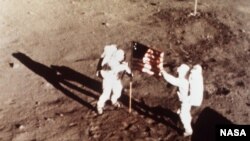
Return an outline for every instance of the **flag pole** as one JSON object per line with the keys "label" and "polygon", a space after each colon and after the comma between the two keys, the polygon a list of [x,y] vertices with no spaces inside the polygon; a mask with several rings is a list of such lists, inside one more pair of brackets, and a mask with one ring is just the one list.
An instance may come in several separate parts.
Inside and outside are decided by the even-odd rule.
{"label": "flag pole", "polygon": [[130,62],[131,74],[131,76],[129,84],[129,113],[133,112],[132,111],[132,82],[133,78],[132,74],[133,68],[133,52],[134,54],[133,50],[134,46],[134,42],[131,42],[131,53],[130,60],[131,58]]}
{"label": "flag pole", "polygon": [[132,81],[130,81],[130,85],[129,94],[129,112],[130,114],[132,110],[131,106],[132,108]]}
{"label": "flag pole", "polygon": [[197,4],[198,0],[195,0],[194,12],[194,16],[196,16],[197,12]]}

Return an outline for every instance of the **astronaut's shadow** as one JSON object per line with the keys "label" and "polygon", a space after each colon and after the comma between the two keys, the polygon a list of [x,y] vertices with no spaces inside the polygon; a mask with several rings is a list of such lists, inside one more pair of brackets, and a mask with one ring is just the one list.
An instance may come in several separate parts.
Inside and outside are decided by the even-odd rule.
{"label": "astronaut's shadow", "polygon": [[97,99],[99,96],[92,92],[86,89],[84,89],[70,82],[71,81],[77,82],[77,83],[86,85],[86,87],[90,88],[96,92],[99,93],[101,92],[101,82],[96,81],[73,70],[67,67],[63,66],[53,66],[49,67],[33,60],[28,56],[20,52],[16,52],[18,53],[13,53],[12,56],[16,58],[18,60],[24,65],[32,71],[43,78],[57,89],[63,93],[61,94],[63,94],[72,99],[92,110],[95,110],[95,107],[91,105],[91,104],[84,100],[80,97],[72,92],[70,91],[73,89],[78,91],[86,95],[95,99]]}
{"label": "astronaut's shadow", "polygon": [[[101,94],[102,92],[102,86],[101,82],[100,82],[82,74],[68,67],[64,66],[59,66],[51,65],[51,68],[58,73],[59,73],[61,79],[63,79],[65,81],[71,81],[76,82],[81,85],[85,88],[87,88],[95,92],[96,93]],[[80,92],[84,93],[84,94],[97,100],[99,96],[100,95],[97,95],[81,88],[74,86],[72,86],[65,84],[73,89],[78,90]]]}
{"label": "astronaut's shadow", "polygon": [[[32,71],[43,78],[49,83],[59,90],[65,95],[92,110],[96,111],[95,107],[77,95],[71,92],[72,89],[78,91],[86,96],[91,97],[97,100],[102,91],[102,86],[101,82],[80,73],[68,67],[64,66],[58,66],[52,65],[49,67],[33,60],[28,56],[22,53],[19,52],[11,54],[24,65]],[[132,109],[140,114],[152,119],[156,122],[161,123],[175,130],[180,134],[184,131],[175,125],[179,120],[179,116],[175,113],[168,109],[160,107],[150,107],[143,101],[138,102],[138,101],[132,98]],[[129,103],[128,102],[129,97],[124,93],[119,100],[124,106],[128,107]],[[84,87],[80,87],[70,82],[76,82]]]}

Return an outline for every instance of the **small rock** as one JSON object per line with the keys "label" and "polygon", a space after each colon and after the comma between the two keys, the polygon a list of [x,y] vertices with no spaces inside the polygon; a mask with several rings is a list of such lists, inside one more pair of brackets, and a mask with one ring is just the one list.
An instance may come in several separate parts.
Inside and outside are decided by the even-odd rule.
{"label": "small rock", "polygon": [[50,89],[53,88],[53,85],[47,82],[45,82],[44,85],[45,87]]}
{"label": "small rock", "polygon": [[9,63],[9,65],[12,69],[14,67],[14,63]]}
{"label": "small rock", "polygon": [[153,135],[157,134],[158,131],[154,128],[152,128],[150,129],[150,133],[153,137]]}
{"label": "small rock", "polygon": [[24,129],[24,125],[20,124],[15,124],[15,127],[21,130]]}
{"label": "small rock", "polygon": [[111,25],[108,23],[104,22],[100,23],[104,26],[109,27]]}
{"label": "small rock", "polygon": [[150,133],[145,131],[141,133],[142,138],[143,137],[145,137],[149,136]]}
{"label": "small rock", "polygon": [[152,118],[148,118],[147,117],[146,122],[151,125],[152,124],[154,123],[154,120],[150,119]]}
{"label": "small rock", "polygon": [[44,120],[48,121],[52,121],[52,118],[46,117],[44,117]]}
{"label": "small rock", "polygon": [[70,123],[69,126],[70,127],[76,126],[78,124],[76,123]]}
{"label": "small rock", "polygon": [[17,63],[15,63],[11,62],[10,64],[9,62],[9,66],[14,69],[16,69],[20,67],[21,66]]}
{"label": "small rock", "polygon": [[132,113],[134,116],[138,116],[139,115],[138,112],[137,112],[133,110],[132,109]]}
{"label": "small rock", "polygon": [[23,130],[25,128],[22,124],[19,128],[21,130]]}
{"label": "small rock", "polygon": [[157,5],[157,3],[151,2],[150,5],[155,6]]}
{"label": "small rock", "polygon": [[90,126],[90,131],[93,132],[95,132],[99,130],[99,126],[92,126],[91,128]]}
{"label": "small rock", "polygon": [[29,15],[33,14],[29,11],[26,13]]}
{"label": "small rock", "polygon": [[93,138],[96,139],[100,137],[100,134],[97,134],[93,135]]}
{"label": "small rock", "polygon": [[122,127],[120,128],[125,129],[130,125],[126,122],[122,122]]}
{"label": "small rock", "polygon": [[139,131],[138,130],[137,126],[133,125],[132,124],[129,128],[129,131],[135,132]]}
{"label": "small rock", "polygon": [[243,29],[239,29],[239,32],[243,33],[247,32]]}

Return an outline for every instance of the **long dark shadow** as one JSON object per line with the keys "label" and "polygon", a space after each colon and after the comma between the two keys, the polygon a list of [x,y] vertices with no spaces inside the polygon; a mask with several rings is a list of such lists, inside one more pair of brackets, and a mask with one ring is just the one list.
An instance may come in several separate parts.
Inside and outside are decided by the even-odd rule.
{"label": "long dark shadow", "polygon": [[[169,109],[165,108],[160,107],[162,106],[151,107],[147,105],[146,105],[144,101],[141,101],[139,102],[133,99],[132,100],[132,109],[138,112],[138,113],[143,115],[154,120],[155,121],[159,123],[161,123],[173,129],[179,134],[183,134],[184,130],[176,126],[179,121],[180,123],[180,120],[179,115],[175,113]],[[128,105],[129,98],[128,96],[123,94],[120,100],[124,105],[128,107],[129,103]]]}
{"label": "long dark shadow", "polygon": [[[12,55],[24,64],[24,65],[35,73],[42,77],[67,96],[75,100],[90,109],[95,110],[93,106],[72,93],[61,85],[62,84],[66,85],[67,86],[72,89],[74,89],[86,95],[94,98],[97,100],[99,96],[96,95],[73,84],[67,81],[73,81],[83,85],[92,90],[98,93],[102,92],[102,83],[82,74],[68,67],[64,66],[57,66],[53,65],[50,67],[48,67],[31,59],[31,58],[22,53],[15,53]],[[132,100],[132,109],[136,111],[140,114],[152,119],[159,123],[161,123],[172,128],[173,129],[177,131],[177,133],[182,134],[183,130],[177,127],[176,125],[179,120],[179,116],[175,113],[168,109],[160,107],[161,106],[154,107],[150,107],[146,105],[143,101],[139,102],[133,99]],[[128,101],[129,97],[127,95],[123,94],[119,100],[127,107],[129,106]]]}
{"label": "long dark shadow", "polygon": [[192,141],[215,141],[216,139],[216,134],[215,136],[216,130],[216,125],[223,124],[233,124],[231,121],[224,117],[216,111],[208,107],[206,107],[201,113],[198,118],[196,122],[193,127],[193,134],[191,138]]}
{"label": "long dark shadow", "polygon": [[32,71],[38,75],[42,77],[51,84],[57,89],[59,90],[65,95],[76,101],[90,109],[95,110],[95,109],[92,105],[87,102],[83,100],[79,97],[73,93],[71,92],[60,84],[61,83],[65,84],[69,84],[68,82],[64,81],[64,79],[59,75],[57,75],[56,71],[42,64],[31,59],[31,58],[24,54],[19,52],[11,54],[28,68]]}
{"label": "long dark shadow", "polygon": [[58,66],[52,65],[51,68],[56,71],[60,73],[62,78],[62,79],[67,80],[69,80],[77,82],[81,84],[82,84],[90,89],[95,91],[99,93],[103,92],[102,91],[102,86],[101,82],[98,81],[93,79],[78,72],[68,67],[64,66]]}

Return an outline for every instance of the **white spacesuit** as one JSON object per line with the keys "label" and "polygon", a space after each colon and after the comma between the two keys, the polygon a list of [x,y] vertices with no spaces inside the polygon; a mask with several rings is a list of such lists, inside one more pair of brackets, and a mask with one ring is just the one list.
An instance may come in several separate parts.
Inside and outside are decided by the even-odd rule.
{"label": "white spacesuit", "polygon": [[189,76],[190,94],[190,102],[192,106],[200,106],[202,102],[203,99],[204,85],[202,71],[202,67],[199,65],[194,65],[192,69]]}
{"label": "white spacesuit", "polygon": [[[199,65],[195,65],[191,71],[190,75],[189,80],[185,77],[190,69],[189,65],[183,64],[181,66],[177,68],[178,76],[177,78],[169,74],[163,69],[161,69],[161,72],[165,80],[171,84],[178,87],[180,89],[177,93],[178,96],[181,103],[181,108],[176,112],[179,114],[181,121],[183,124],[185,131],[184,136],[188,136],[192,134],[193,131],[191,125],[192,117],[190,111],[192,106],[200,106],[201,103],[203,98],[203,80],[201,66]],[[190,96],[189,94],[190,91]]]}
{"label": "white spacesuit", "polygon": [[[104,59],[108,56],[102,56],[104,57],[102,65],[103,67],[101,71],[100,69],[100,73],[103,79],[103,85],[102,83],[103,91],[97,103],[97,110],[98,114],[102,114],[103,112],[103,108],[105,104],[106,101],[110,99],[110,95],[111,96],[111,101],[114,106],[119,107],[120,107],[120,105],[117,101],[118,99],[121,95],[123,86],[122,85],[121,78],[124,72],[126,72],[131,75],[131,71],[129,67],[127,62],[123,62],[125,55],[123,50],[119,49],[112,53],[112,55],[108,54],[109,55],[110,55],[108,59]],[[113,92],[112,97],[111,95],[112,91]]]}

